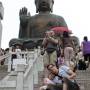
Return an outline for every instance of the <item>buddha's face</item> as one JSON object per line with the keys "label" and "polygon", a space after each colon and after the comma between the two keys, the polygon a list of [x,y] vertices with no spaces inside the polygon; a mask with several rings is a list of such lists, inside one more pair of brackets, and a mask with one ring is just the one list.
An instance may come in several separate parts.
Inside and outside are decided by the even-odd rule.
{"label": "buddha's face", "polygon": [[36,8],[37,8],[37,12],[40,11],[38,12],[42,11],[44,12],[47,11],[52,11],[52,7],[54,2],[52,1],[54,0],[35,0]]}

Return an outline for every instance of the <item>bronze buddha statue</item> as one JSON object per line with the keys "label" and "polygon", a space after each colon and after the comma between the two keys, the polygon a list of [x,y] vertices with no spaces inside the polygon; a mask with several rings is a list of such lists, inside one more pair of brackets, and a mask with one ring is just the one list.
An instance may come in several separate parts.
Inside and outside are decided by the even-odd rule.
{"label": "bronze buddha statue", "polygon": [[[22,8],[20,11],[20,24],[19,37],[20,39],[24,39],[37,38],[43,38],[44,36],[45,31],[46,31],[52,28],[53,27],[60,26],[67,27],[67,25],[63,17],[53,14],[52,15],[53,8],[54,0],[35,0],[36,9],[36,13],[39,13],[37,14],[36,14],[33,16],[28,17],[27,14],[28,13],[26,8]],[[23,13],[24,11],[24,17],[22,17],[23,15],[22,11]],[[26,22],[23,22],[24,21]]]}
{"label": "bronze buddha statue", "polygon": [[[23,43],[30,40],[34,40],[38,39],[39,41],[39,39],[44,37],[44,33],[48,30],[49,30],[54,27],[59,26],[63,27],[67,27],[67,25],[63,17],[58,15],[52,14],[53,10],[53,8],[54,0],[35,0],[36,9],[36,13],[38,14],[36,14],[32,16],[31,16],[26,7],[25,7],[21,9],[20,10],[19,14],[20,20],[19,35],[17,40],[15,41],[21,40]],[[9,44],[11,45],[11,42],[14,40],[11,40]]]}

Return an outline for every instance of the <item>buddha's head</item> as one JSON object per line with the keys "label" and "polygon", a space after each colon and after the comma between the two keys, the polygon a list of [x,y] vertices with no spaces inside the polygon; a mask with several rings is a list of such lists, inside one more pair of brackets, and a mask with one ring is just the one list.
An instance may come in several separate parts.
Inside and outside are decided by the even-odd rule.
{"label": "buddha's head", "polygon": [[53,8],[54,0],[35,0],[36,9],[36,13],[40,12],[44,12],[48,11],[51,12],[53,11]]}

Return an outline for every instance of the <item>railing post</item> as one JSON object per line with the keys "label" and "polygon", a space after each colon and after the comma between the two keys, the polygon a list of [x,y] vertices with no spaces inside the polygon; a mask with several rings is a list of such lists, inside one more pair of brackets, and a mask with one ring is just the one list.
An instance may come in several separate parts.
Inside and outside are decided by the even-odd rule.
{"label": "railing post", "polygon": [[37,53],[38,53],[37,49],[34,49],[34,59],[38,58],[37,57]]}
{"label": "railing post", "polygon": [[40,54],[40,46],[38,46],[38,54]]}
{"label": "railing post", "polygon": [[16,86],[16,90],[24,90],[24,75],[25,65],[21,64],[18,64],[17,67],[17,79]]}
{"label": "railing post", "polygon": [[34,75],[34,84],[38,84],[38,72],[37,61],[33,64],[34,68],[33,66],[34,70],[33,72],[35,73],[33,73]]}
{"label": "railing post", "polygon": [[37,62],[38,70],[39,71],[43,71],[44,69],[43,56],[39,55],[39,56],[37,59],[38,64]]}
{"label": "railing post", "polygon": [[38,84],[38,72],[37,61],[36,60],[38,56],[38,53],[37,49],[34,49],[34,60],[35,62],[33,64],[34,68],[33,66],[34,70],[34,74],[33,72],[34,76],[34,84]]}
{"label": "railing post", "polygon": [[29,59],[29,52],[27,51],[28,52],[27,55],[26,62],[28,65]]}
{"label": "railing post", "polygon": [[11,70],[11,66],[12,62],[11,63],[12,55],[13,54],[9,53],[8,62],[8,72],[12,71]]}
{"label": "railing post", "polygon": [[43,71],[44,70],[43,61],[43,57],[40,52],[41,52],[40,47],[39,45],[38,50],[38,56],[37,60],[38,64],[37,62],[38,71]]}
{"label": "railing post", "polygon": [[8,72],[11,72],[12,65],[11,67],[12,63],[12,59],[11,61],[12,57],[12,47],[9,47],[9,51],[8,64]]}

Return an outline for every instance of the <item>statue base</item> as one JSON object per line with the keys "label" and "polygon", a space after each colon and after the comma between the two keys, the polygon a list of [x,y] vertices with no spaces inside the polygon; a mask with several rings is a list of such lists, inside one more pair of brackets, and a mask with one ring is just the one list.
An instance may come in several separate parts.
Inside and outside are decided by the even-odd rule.
{"label": "statue base", "polygon": [[18,45],[22,47],[22,49],[31,49],[38,48],[39,45],[41,47],[43,39],[44,38],[37,38],[25,39],[21,39],[13,38],[15,39],[11,39],[9,43],[9,47],[13,47],[12,46],[16,47],[16,45]]}

